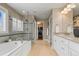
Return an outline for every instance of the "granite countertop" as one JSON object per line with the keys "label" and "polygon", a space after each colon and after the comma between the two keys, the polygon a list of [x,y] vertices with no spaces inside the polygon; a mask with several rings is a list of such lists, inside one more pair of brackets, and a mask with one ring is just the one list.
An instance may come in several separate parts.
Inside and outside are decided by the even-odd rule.
{"label": "granite countertop", "polygon": [[76,43],[79,43],[79,38],[74,36],[73,34],[54,34],[57,36],[62,37],[68,40],[70,40]]}

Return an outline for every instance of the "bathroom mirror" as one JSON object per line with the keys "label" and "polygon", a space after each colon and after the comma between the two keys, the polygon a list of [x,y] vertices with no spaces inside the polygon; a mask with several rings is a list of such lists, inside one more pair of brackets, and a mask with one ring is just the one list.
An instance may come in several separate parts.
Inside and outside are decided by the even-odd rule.
{"label": "bathroom mirror", "polygon": [[79,16],[77,16],[74,18],[74,22],[73,24],[74,26],[73,25],[74,33],[75,37],[79,37]]}
{"label": "bathroom mirror", "polygon": [[79,37],[79,4],[77,3],[75,3],[76,6],[73,10],[73,32],[75,37]]}

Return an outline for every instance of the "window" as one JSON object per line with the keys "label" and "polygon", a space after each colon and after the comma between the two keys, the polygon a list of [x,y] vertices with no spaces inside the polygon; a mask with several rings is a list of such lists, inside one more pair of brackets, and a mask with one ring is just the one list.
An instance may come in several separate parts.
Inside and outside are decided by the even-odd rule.
{"label": "window", "polygon": [[6,12],[2,9],[0,9],[0,33],[7,32],[7,17]]}
{"label": "window", "polygon": [[23,21],[15,18],[13,18],[12,21],[13,27],[13,31],[23,31]]}
{"label": "window", "polygon": [[12,25],[13,31],[16,31],[17,30],[17,26],[15,25],[17,25],[16,18],[12,18],[12,23],[13,27]]}
{"label": "window", "polygon": [[18,26],[19,24],[18,29],[19,31],[23,31],[23,21],[19,20]]}

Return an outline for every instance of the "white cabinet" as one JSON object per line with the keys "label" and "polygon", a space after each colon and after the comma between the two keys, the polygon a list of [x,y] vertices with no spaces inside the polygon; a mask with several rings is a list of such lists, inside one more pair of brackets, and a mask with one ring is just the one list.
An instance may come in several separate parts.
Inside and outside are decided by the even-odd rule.
{"label": "white cabinet", "polygon": [[69,55],[72,56],[79,56],[79,44],[71,41],[69,41]]}
{"label": "white cabinet", "polygon": [[[58,36],[54,36],[53,43],[54,41],[54,48],[58,54],[58,55],[65,56],[79,56],[79,43],[74,42],[63,37]],[[69,39],[70,39],[70,38],[69,37]]]}
{"label": "white cabinet", "polygon": [[70,48],[69,49],[69,55],[72,56],[79,56],[79,52],[77,52],[77,51]]}
{"label": "white cabinet", "polygon": [[54,44],[54,48],[57,52],[58,46],[57,37],[55,35],[54,38],[54,42],[53,40]]}
{"label": "white cabinet", "polygon": [[54,47],[56,51],[59,51],[60,44],[59,40],[60,41],[59,37],[55,36],[54,37]]}
{"label": "white cabinet", "polygon": [[58,54],[59,55],[68,55],[68,40],[65,40],[64,38],[56,36],[54,36],[54,48]]}
{"label": "white cabinet", "polygon": [[79,43],[74,43],[76,42],[69,41],[69,47],[73,49],[74,50],[79,51]]}

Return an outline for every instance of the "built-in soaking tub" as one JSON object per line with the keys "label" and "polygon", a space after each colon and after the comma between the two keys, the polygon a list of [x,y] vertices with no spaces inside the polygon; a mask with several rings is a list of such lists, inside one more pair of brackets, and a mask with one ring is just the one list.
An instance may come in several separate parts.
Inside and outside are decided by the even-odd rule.
{"label": "built-in soaking tub", "polygon": [[1,43],[0,46],[0,56],[23,56],[28,55],[29,52],[31,48],[31,41],[10,41],[12,42]]}

